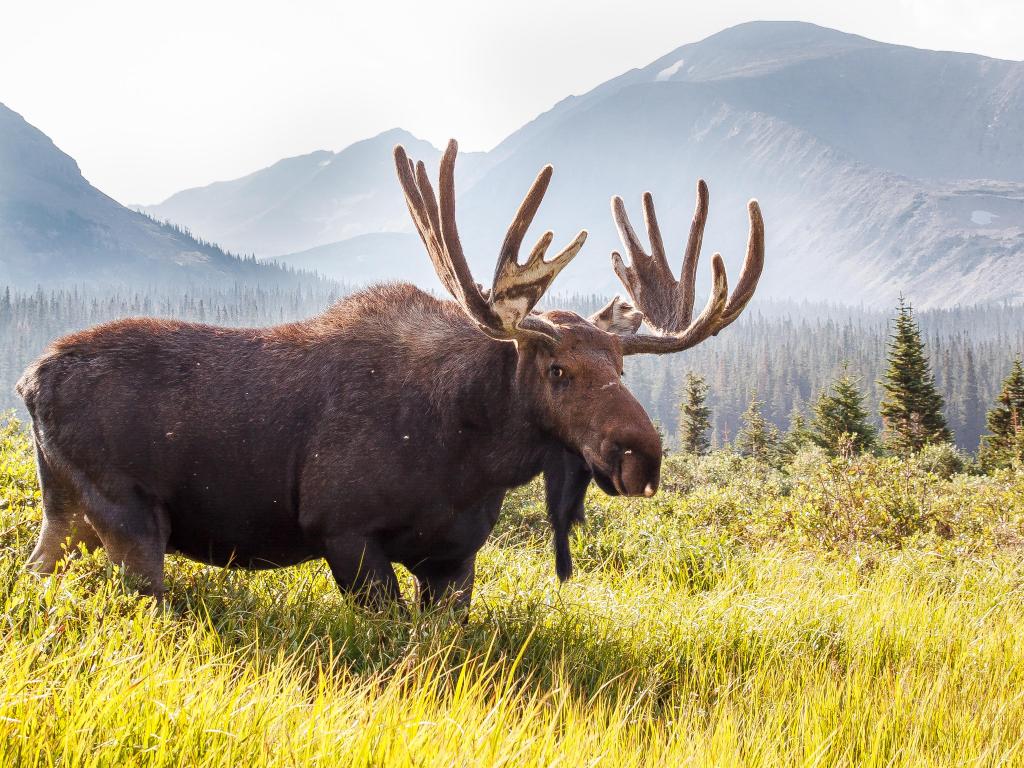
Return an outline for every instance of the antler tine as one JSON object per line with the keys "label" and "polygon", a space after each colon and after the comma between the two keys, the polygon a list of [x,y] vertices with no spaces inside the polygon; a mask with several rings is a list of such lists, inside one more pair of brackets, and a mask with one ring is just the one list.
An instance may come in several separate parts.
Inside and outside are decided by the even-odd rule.
{"label": "antler tine", "polygon": [[455,214],[454,171],[459,144],[451,138],[441,159],[439,177],[440,217],[441,234],[450,266],[462,291],[462,303],[469,308],[474,318],[487,317],[492,314],[491,310],[472,276],[465,258],[457,228]]}
{"label": "antler tine", "polygon": [[429,226],[428,233],[432,249],[428,245],[428,250],[435,254],[431,257],[440,278],[447,290],[461,300],[462,293],[457,276],[452,266],[443,242],[439,217],[438,204],[423,161],[414,164],[410,160],[410,165],[414,170],[420,204],[425,218]]}
{"label": "antler tine", "polygon": [[411,217],[419,235],[432,259],[440,244],[435,239],[435,233],[431,226],[430,218],[427,213],[425,204],[417,184],[415,167],[411,159],[406,154],[403,146],[399,145],[395,147],[394,154],[397,173]]}
{"label": "antler tine", "polygon": [[651,258],[659,260],[667,271],[669,268],[666,253],[653,201],[653,195],[647,190],[642,196],[642,201],[645,224],[651,245]]}
{"label": "antler tine", "polygon": [[438,236],[442,231],[439,216],[438,203],[428,176],[425,165],[421,160],[415,164],[415,176],[418,191],[431,227],[432,233]]}
{"label": "antler tine", "polygon": [[750,225],[746,255],[737,284],[724,310],[722,321],[722,327],[732,322],[742,311],[753,296],[764,266],[764,223],[758,202],[750,199],[748,206]]}
{"label": "antler tine", "polygon": [[708,211],[709,195],[707,184],[702,178],[697,181],[697,189],[695,209],[688,238],[681,271],[679,288],[680,298],[680,320],[682,325],[686,326],[691,322],[694,305],[696,274]]}
{"label": "antler tine", "polygon": [[712,257],[712,290],[704,309],[694,322],[688,326],[684,334],[688,339],[687,348],[698,343],[714,333],[719,326],[720,321],[728,300],[728,282],[726,269],[721,254],[716,252]]}
{"label": "antler tine", "polygon": [[[539,173],[525,196],[508,228],[500,250],[495,270],[495,282],[506,269],[509,263],[516,263],[523,239],[533,220],[546,191],[553,173],[552,165],[546,165]],[[540,245],[539,240],[530,256],[532,261]],[[554,236],[549,231],[548,235]]]}
{"label": "antler tine", "polygon": [[623,199],[617,195],[612,198],[612,209],[614,222],[624,246],[634,266],[637,260],[649,258],[641,244],[629,220]]}

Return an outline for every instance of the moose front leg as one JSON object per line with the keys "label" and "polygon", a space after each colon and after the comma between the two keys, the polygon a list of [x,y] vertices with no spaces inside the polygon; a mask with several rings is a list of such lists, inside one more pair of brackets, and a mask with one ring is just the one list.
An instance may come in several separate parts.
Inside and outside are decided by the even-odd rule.
{"label": "moose front leg", "polygon": [[361,605],[379,610],[385,607],[389,602],[401,604],[401,597],[399,583],[391,562],[380,547],[370,539],[339,536],[325,541],[325,558],[340,589],[344,592],[352,594]]}
{"label": "moose front leg", "polygon": [[422,608],[432,607],[451,600],[451,605],[460,610],[468,610],[471,601],[475,572],[475,555],[464,560],[428,561],[410,569],[416,579],[418,601]]}

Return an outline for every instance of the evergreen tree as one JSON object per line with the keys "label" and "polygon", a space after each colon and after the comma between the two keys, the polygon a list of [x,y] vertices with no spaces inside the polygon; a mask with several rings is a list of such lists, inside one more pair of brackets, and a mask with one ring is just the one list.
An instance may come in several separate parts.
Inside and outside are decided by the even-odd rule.
{"label": "evergreen tree", "polygon": [[812,433],[807,425],[806,419],[799,405],[794,405],[790,415],[788,429],[781,443],[780,448],[782,455],[788,460],[801,450],[813,443]]}
{"label": "evergreen tree", "polygon": [[1024,463],[1024,366],[1018,357],[1012,365],[1010,374],[1004,381],[995,406],[988,412],[987,419],[988,430],[992,433],[983,438],[980,452],[983,464],[989,469],[1009,466],[1015,461]]}
{"label": "evergreen tree", "polygon": [[688,372],[679,413],[679,438],[682,452],[698,455],[706,455],[711,447],[709,437],[711,409],[706,404],[708,386],[702,377]]}
{"label": "evergreen tree", "polygon": [[959,413],[960,429],[956,434],[958,446],[964,450],[972,452],[978,449],[979,444],[985,425],[985,416],[981,398],[978,378],[973,351],[967,346],[964,358],[964,376]]}
{"label": "evergreen tree", "polygon": [[949,442],[951,438],[943,413],[943,399],[936,389],[934,377],[931,373],[923,341],[911,308],[900,296],[894,331],[889,340],[888,367],[881,384],[885,392],[880,409],[885,429],[885,442],[893,450],[898,453],[917,452],[928,443]]}
{"label": "evergreen tree", "polygon": [[765,418],[762,411],[764,403],[755,392],[746,410],[741,417],[743,426],[736,435],[736,447],[741,455],[751,457],[770,464],[778,457],[779,441],[779,433],[777,428]]}
{"label": "evergreen tree", "polygon": [[861,453],[873,449],[876,439],[876,430],[870,423],[863,403],[864,397],[854,380],[844,367],[842,375],[831,385],[830,389],[820,395],[813,406],[814,414],[811,425],[813,441],[834,456],[848,452]]}

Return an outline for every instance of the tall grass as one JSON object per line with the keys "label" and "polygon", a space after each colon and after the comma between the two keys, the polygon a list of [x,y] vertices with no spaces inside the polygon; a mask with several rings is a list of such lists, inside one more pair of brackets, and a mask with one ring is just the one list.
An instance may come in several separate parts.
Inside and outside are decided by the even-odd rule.
{"label": "tall grass", "polygon": [[10,423],[0,433],[0,764],[25,766],[178,765],[618,766],[683,765],[1003,765],[1024,762],[1024,567],[1018,547],[1024,515],[1024,474],[943,478],[912,462],[871,458],[850,465],[809,456],[788,475],[722,454],[702,461],[675,461],[666,473],[667,492],[648,502],[590,498],[590,524],[574,537],[578,578],[558,588],[537,488],[513,493],[494,541],[481,553],[477,594],[467,623],[445,612],[369,615],[339,595],[323,564],[255,574],[207,568],[171,557],[168,567],[170,602],[164,609],[134,595],[100,552],[72,560],[58,575],[39,579],[20,570],[38,531],[39,503],[27,438]]}

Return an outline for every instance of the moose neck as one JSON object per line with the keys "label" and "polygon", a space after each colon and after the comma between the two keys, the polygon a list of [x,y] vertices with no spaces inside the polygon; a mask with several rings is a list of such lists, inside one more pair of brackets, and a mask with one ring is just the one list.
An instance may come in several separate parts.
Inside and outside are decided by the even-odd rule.
{"label": "moose neck", "polygon": [[519,370],[519,354],[514,344],[489,338],[473,329],[479,346],[470,357],[472,374],[468,376],[455,405],[463,422],[475,430],[480,456],[484,458],[495,482],[512,487],[522,484],[539,473],[544,456],[554,442],[544,431],[537,420],[533,398],[522,382]]}

